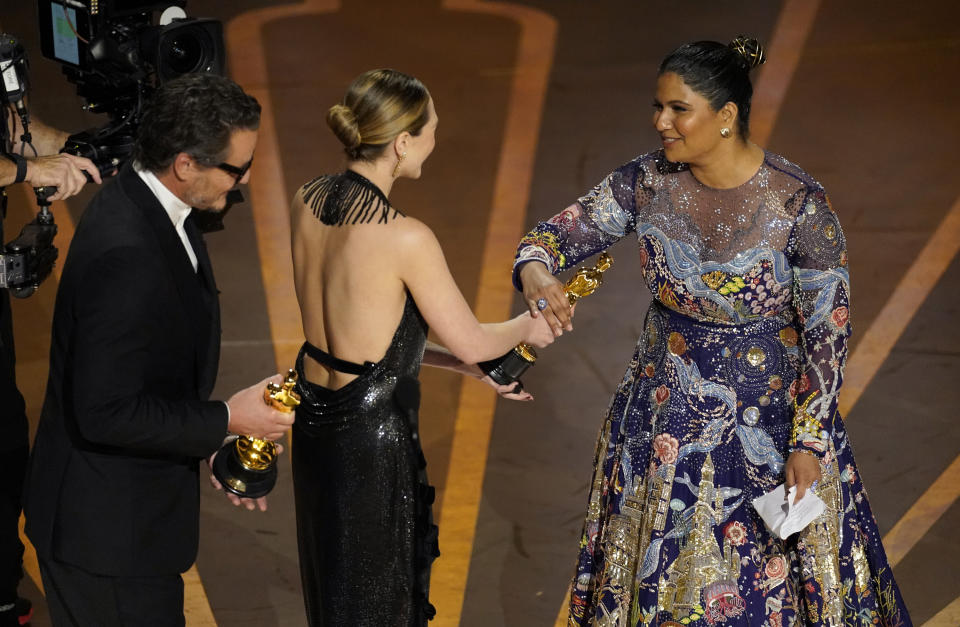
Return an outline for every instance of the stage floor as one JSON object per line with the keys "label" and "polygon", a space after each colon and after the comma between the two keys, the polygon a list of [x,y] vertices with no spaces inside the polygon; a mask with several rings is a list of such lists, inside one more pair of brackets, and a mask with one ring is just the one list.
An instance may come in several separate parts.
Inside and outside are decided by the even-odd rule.
{"label": "stage floor", "polygon": [[[189,14],[221,18],[226,26],[230,74],[265,105],[260,141],[246,203],[231,210],[225,231],[207,237],[222,297],[223,342],[218,399],[290,365],[302,338],[290,277],[285,204],[296,187],[316,175],[342,168],[342,155],[323,118],[354,76],[373,67],[392,67],[423,78],[434,97],[440,118],[437,147],[419,181],[403,180],[394,189],[393,204],[435,228],[459,285],[481,319],[493,322],[523,309],[510,284],[512,250],[523,231],[569,204],[617,166],[660,145],[649,121],[655,68],[664,54],[682,42],[750,34],[768,45],[768,63],[756,80],[752,135],[759,144],[801,165],[825,186],[844,226],[849,246],[854,334],[842,406],[863,477],[898,580],[915,625],[960,625],[960,437],[955,396],[960,368],[960,181],[955,154],[960,141],[960,34],[956,2],[924,0],[915,3],[857,0],[659,3],[614,1],[342,0],[189,0]],[[611,249],[616,261],[605,286],[578,308],[574,331],[545,351],[524,382],[537,398],[531,405],[498,401],[488,387],[425,368],[421,428],[432,482],[437,486],[441,555],[435,565],[431,594],[439,625],[555,625],[577,551],[598,428],[641,329],[649,295],[640,277],[635,245],[628,240]],[[200,557],[187,579],[188,626],[304,626],[288,456],[267,513],[237,510],[203,481]],[[104,119],[84,113],[57,65],[40,56],[33,2],[4,3],[0,27],[24,40],[31,57],[34,115],[73,131],[102,124]],[[19,380],[35,425],[43,395],[56,276],[28,300],[14,302]],[[92,190],[56,208],[61,254]],[[33,626],[49,625],[30,555],[21,592],[38,607]],[[34,209],[22,190],[13,186],[6,232],[15,233]]]}

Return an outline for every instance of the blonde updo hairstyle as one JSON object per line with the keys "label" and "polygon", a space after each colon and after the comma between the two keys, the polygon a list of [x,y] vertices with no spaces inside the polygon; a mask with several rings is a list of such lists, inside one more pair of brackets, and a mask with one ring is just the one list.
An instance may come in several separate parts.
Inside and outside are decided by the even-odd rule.
{"label": "blonde updo hairstyle", "polygon": [[372,161],[381,156],[388,145],[404,131],[417,136],[428,121],[430,94],[421,81],[409,75],[390,69],[378,69],[363,73],[352,82],[342,102],[331,107],[327,114],[326,120],[336,137],[340,140],[349,159],[353,160]]}

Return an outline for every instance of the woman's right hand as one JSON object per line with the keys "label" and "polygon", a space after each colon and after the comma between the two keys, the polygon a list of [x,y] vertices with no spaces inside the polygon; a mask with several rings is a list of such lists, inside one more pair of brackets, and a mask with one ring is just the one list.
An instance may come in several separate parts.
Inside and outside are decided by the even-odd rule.
{"label": "woman's right hand", "polygon": [[543,316],[534,317],[529,312],[525,312],[518,317],[523,318],[526,325],[526,332],[523,342],[538,348],[543,348],[553,343],[555,336],[553,329],[548,324]]}
{"label": "woman's right hand", "polygon": [[[523,289],[524,300],[527,304],[532,317],[537,318],[542,316],[553,330],[554,335],[558,336],[562,335],[563,330],[572,331],[572,310],[563,289],[563,284],[554,277],[543,263],[538,261],[531,261],[526,263],[521,267],[519,276]],[[544,299],[547,305],[543,308],[538,307],[539,299]]]}

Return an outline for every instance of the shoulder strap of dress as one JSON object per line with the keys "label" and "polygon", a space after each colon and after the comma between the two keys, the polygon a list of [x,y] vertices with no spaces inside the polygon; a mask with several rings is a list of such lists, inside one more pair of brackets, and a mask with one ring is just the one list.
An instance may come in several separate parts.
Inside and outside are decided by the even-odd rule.
{"label": "shoulder strap of dress", "polygon": [[359,375],[364,374],[372,362],[366,362],[362,365],[337,358],[322,350],[308,342],[305,342],[303,347],[306,354],[316,361],[334,370],[348,374]]}

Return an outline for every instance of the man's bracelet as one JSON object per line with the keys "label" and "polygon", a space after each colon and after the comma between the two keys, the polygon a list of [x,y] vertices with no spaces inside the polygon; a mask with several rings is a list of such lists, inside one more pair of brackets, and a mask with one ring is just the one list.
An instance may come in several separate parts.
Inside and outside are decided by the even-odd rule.
{"label": "man's bracelet", "polygon": [[0,155],[1,155],[9,160],[16,165],[17,170],[16,173],[16,177],[14,183],[18,183],[22,182],[26,179],[27,169],[27,160],[23,157],[14,153],[1,152]]}

